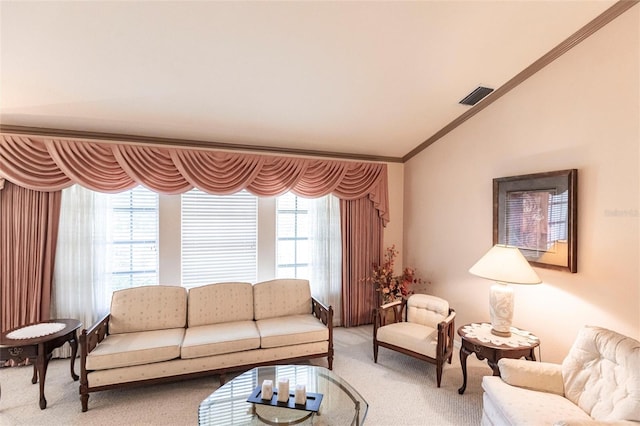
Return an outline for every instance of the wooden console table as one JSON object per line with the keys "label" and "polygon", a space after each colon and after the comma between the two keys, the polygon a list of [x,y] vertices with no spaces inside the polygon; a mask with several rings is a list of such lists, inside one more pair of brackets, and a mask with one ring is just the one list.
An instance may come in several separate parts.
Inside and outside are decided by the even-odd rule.
{"label": "wooden console table", "polygon": [[486,359],[493,372],[493,376],[499,376],[500,372],[497,363],[502,358],[507,358],[518,359],[523,357],[528,360],[536,361],[534,350],[540,343],[539,339],[530,332],[512,327],[512,335],[509,337],[501,337],[490,334],[491,325],[487,323],[472,323],[461,326],[457,331],[461,338],[460,359],[463,376],[463,385],[458,391],[459,394],[463,394],[466,388],[467,380],[467,357],[474,352],[479,360]]}
{"label": "wooden console table", "polygon": [[[19,363],[27,359],[34,364],[32,383],[34,384],[39,381],[40,394],[39,405],[41,409],[45,409],[47,404],[44,394],[44,389],[47,367],[53,350],[61,346],[66,342],[70,343],[72,350],[70,365],[71,376],[75,382],[80,378],[75,374],[74,366],[78,345],[76,331],[82,326],[82,322],[72,319],[55,319],[20,327],[0,334],[0,361],[14,360]],[[45,334],[49,330],[58,330],[47,334],[30,337],[31,333],[38,334],[38,330],[44,330]]]}

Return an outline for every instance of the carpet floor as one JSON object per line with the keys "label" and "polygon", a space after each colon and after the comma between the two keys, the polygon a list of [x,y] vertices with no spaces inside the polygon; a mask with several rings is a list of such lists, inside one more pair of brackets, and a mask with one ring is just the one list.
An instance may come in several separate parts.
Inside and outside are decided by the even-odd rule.
{"label": "carpet floor", "polygon": [[[490,374],[492,369],[472,356],[468,358],[468,380],[465,395],[459,395],[457,389],[462,385],[462,375],[457,350],[454,351],[453,364],[445,366],[441,388],[437,388],[435,366],[381,347],[377,364],[373,363],[371,326],[336,328],[334,332],[334,346],[335,352],[333,372],[347,381],[362,395],[369,405],[365,425],[480,425],[482,405],[481,377]],[[46,410],[40,410],[38,404],[38,385],[31,384],[32,366],[0,369],[0,426],[25,425],[198,425],[197,409],[201,401],[219,387],[218,375],[166,384],[100,392],[90,394],[88,411],[82,414],[78,391],[78,382],[73,382],[69,373],[69,360],[54,359],[50,362],[46,379],[45,394],[48,404]],[[312,364],[326,367],[326,359],[317,359]],[[79,373],[79,362],[76,362],[76,373]]]}

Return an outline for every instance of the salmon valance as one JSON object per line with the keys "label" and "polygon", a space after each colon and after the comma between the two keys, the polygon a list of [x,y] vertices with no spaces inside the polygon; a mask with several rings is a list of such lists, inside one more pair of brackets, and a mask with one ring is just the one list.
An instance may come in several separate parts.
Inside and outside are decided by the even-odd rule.
{"label": "salmon valance", "polygon": [[342,200],[353,200],[368,197],[373,203],[384,223],[389,221],[387,167],[384,163],[361,162],[250,154],[194,148],[171,147],[37,137],[2,134],[0,141],[0,183],[5,179],[20,186],[37,191],[56,191],[77,183],[94,191],[114,193],[130,189],[140,184],[161,194],[179,194],[194,188],[216,195],[227,195],[244,189],[258,196],[277,196],[289,191],[303,197],[312,198],[333,194]]}

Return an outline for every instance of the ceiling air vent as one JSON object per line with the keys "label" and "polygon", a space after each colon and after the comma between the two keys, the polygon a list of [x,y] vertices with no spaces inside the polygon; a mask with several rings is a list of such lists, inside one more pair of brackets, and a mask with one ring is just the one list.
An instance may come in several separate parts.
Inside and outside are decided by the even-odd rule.
{"label": "ceiling air vent", "polygon": [[460,104],[473,106],[485,97],[495,89],[479,86],[468,95],[459,102]]}

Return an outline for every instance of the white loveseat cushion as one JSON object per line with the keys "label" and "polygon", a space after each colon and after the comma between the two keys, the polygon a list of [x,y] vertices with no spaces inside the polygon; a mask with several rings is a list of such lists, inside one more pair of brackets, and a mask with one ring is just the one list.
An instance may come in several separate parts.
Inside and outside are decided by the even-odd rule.
{"label": "white loveseat cushion", "polygon": [[640,342],[634,339],[601,327],[585,326],[580,331],[562,365],[565,392],[565,396],[597,420],[627,420],[640,421]]}
{"label": "white loveseat cushion", "polygon": [[88,370],[99,370],[130,366],[160,362],[174,359],[180,357],[180,349],[185,333],[185,328],[176,328],[178,329],[158,330],[141,332],[113,334],[108,336],[92,351],[87,355],[86,366]]}
{"label": "white loveseat cushion", "polygon": [[263,319],[256,322],[260,335],[262,348],[271,348],[302,344],[307,343],[327,341],[329,337],[329,332],[327,327],[311,314],[305,315],[292,315],[283,317]]}
{"label": "white loveseat cushion", "polygon": [[182,345],[181,357],[185,359],[203,357],[256,349],[260,347],[260,336],[256,327],[255,322],[251,321],[240,321],[225,323],[205,325],[194,327],[189,327],[186,331],[184,341]]}
{"label": "white loveseat cushion", "polygon": [[188,295],[188,326],[190,327],[228,322],[253,320],[253,289],[251,283],[233,282],[227,283],[219,283],[190,288]]}
{"label": "white loveseat cushion", "polygon": [[394,345],[400,347],[434,358],[436,357],[437,341],[437,330],[433,328],[417,323],[407,322],[399,322],[386,325],[377,329],[377,333],[376,337],[378,341]]}
{"label": "white loveseat cushion", "polygon": [[270,318],[281,317],[290,315],[311,314],[311,294],[308,280],[296,279],[277,279],[258,283],[253,285],[254,295],[254,316],[255,320],[260,320]]}
{"label": "white loveseat cushion", "polygon": [[562,396],[552,393],[533,391],[509,385],[497,376],[483,376],[482,381],[482,387],[484,391],[483,400],[483,410],[493,419],[493,424],[531,426],[552,425],[560,419],[587,420],[592,420],[585,412]]}
{"label": "white loveseat cushion", "polygon": [[178,328],[186,326],[187,299],[187,292],[185,288],[178,286],[170,286],[155,285],[151,286],[142,286],[120,290],[113,293],[110,310],[109,334],[127,333]]}

